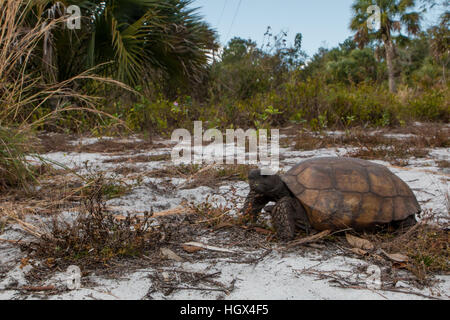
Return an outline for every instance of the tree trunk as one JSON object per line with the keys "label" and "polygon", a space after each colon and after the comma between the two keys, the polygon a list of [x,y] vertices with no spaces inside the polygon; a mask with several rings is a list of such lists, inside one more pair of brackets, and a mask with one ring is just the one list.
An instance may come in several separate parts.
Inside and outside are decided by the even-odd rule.
{"label": "tree trunk", "polygon": [[385,37],[384,40],[385,49],[386,53],[386,59],[388,72],[389,84],[389,88],[390,92],[395,93],[397,89],[395,75],[395,64],[394,66],[395,54],[394,45],[390,37]]}

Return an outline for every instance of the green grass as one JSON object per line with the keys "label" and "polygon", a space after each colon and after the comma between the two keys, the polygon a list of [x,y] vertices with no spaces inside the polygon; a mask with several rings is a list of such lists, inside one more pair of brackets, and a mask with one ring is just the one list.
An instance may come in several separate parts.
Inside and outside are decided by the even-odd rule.
{"label": "green grass", "polygon": [[30,183],[35,179],[35,170],[26,159],[26,155],[30,150],[28,136],[12,128],[0,127],[0,190],[18,186],[28,191]]}

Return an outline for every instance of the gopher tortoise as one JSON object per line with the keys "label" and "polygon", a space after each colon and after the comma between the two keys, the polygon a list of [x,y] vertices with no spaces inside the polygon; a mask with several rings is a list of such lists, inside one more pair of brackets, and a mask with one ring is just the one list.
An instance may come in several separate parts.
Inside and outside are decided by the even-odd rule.
{"label": "gopher tortoise", "polygon": [[250,191],[244,204],[242,212],[249,215],[254,221],[258,213],[270,202],[277,202],[270,211],[273,225],[277,233],[278,238],[285,241],[293,239],[298,227],[308,232],[312,228],[318,231],[327,230],[340,230],[350,228],[360,231],[374,229],[378,227],[389,226],[396,228],[410,226],[416,224],[415,215],[421,211],[420,207],[415,196],[408,185],[384,166],[363,160],[351,158],[316,158],[300,162],[283,175],[263,176],[259,170],[252,170],[249,174]]}

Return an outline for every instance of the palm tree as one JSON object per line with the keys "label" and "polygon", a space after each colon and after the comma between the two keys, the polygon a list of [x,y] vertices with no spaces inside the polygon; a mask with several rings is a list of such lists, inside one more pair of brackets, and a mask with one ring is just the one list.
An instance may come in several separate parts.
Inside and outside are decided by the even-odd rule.
{"label": "palm tree", "polygon": [[450,33],[449,29],[450,23],[450,12],[446,12],[441,15],[441,19],[439,25],[431,27],[428,31],[430,35],[430,44],[431,54],[434,60],[442,65],[442,80],[445,85],[446,81],[446,70],[447,70],[450,58]]}
{"label": "palm tree", "polygon": [[[409,35],[416,35],[420,30],[420,21],[421,17],[419,13],[410,10],[415,8],[415,0],[355,0],[352,6],[353,13],[353,17],[350,24],[350,28],[356,32],[355,39],[359,46],[363,47],[370,42],[375,41],[380,41],[384,44],[386,61],[388,70],[389,88],[391,92],[396,92],[396,81],[395,50],[396,52],[395,41],[396,38],[406,38],[400,34],[404,28]],[[380,29],[375,31],[370,31],[367,22],[371,13],[368,13],[368,8],[373,5],[377,5],[380,9]]]}
{"label": "palm tree", "polygon": [[89,68],[103,64],[102,69],[103,74],[132,85],[140,83],[150,74],[163,74],[169,78],[177,78],[186,81],[196,81],[204,71],[208,61],[208,54],[216,45],[216,37],[214,32],[196,13],[196,8],[190,8],[193,0],[62,0],[33,0],[28,13],[31,26],[35,17],[43,17],[55,19],[64,14],[64,8],[70,5],[78,5],[82,11],[82,28],[78,30],[61,29],[53,30],[43,45],[43,60],[49,72],[57,73],[53,77],[60,81]]}

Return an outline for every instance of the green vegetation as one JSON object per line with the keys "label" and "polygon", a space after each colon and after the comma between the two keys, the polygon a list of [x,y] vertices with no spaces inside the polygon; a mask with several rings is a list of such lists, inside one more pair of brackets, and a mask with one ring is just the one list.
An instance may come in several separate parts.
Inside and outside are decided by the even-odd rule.
{"label": "green vegetation", "polygon": [[[191,128],[193,120],[203,120],[212,128],[254,127],[259,128],[278,127],[296,123],[317,130],[334,127],[371,126],[379,127],[405,125],[412,121],[449,122],[448,63],[449,13],[445,11],[435,25],[425,31],[420,29],[422,13],[434,2],[407,0],[375,1],[381,6],[381,30],[369,31],[366,22],[369,16],[367,9],[372,1],[354,0],[353,17],[349,24],[355,32],[355,37],[344,40],[338,47],[329,49],[321,48],[313,57],[307,57],[302,48],[302,35],[298,32],[293,45],[288,45],[286,32],[275,33],[268,27],[261,47],[251,39],[234,38],[219,52],[216,32],[196,13],[193,0],[110,0],[104,1],[0,0],[0,38],[0,187],[23,186],[32,178],[32,170],[24,155],[32,150],[29,138],[38,130],[71,132],[89,131],[95,134],[113,133],[124,128],[169,136],[174,128]],[[78,4],[82,12],[82,29],[70,30],[66,25],[65,6]]]}

